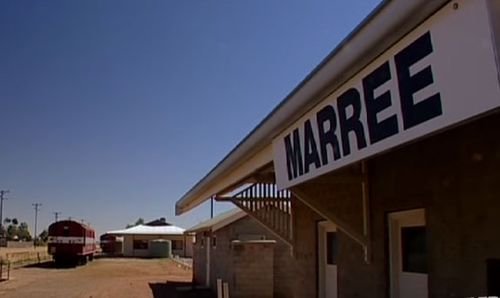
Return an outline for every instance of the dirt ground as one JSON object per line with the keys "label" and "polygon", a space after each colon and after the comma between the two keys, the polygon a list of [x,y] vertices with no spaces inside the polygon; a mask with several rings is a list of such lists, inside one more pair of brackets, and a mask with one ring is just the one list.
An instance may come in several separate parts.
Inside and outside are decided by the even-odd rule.
{"label": "dirt ground", "polygon": [[64,298],[71,297],[93,298],[100,297],[121,297],[125,298],[140,297],[151,297],[158,298],[162,297],[177,298],[212,297],[210,293],[191,290],[191,282],[192,272],[179,266],[174,262],[167,259],[149,259],[115,258],[108,259],[102,258],[91,262],[84,266],[73,268],[55,268],[51,262],[43,265],[20,268],[11,271],[11,280],[0,282],[0,297],[5,298],[15,297],[19,298],[24,297]]}
{"label": "dirt ground", "polygon": [[47,251],[47,247],[45,246],[40,246],[36,247],[30,246],[32,247],[20,248],[14,248],[0,247],[0,258],[4,257],[8,254],[19,253],[21,253],[29,251],[43,252]]}

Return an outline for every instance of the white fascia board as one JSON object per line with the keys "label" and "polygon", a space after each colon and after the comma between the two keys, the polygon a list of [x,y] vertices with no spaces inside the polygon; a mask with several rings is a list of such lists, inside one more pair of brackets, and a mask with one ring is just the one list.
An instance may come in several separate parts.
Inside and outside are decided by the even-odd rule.
{"label": "white fascia board", "polygon": [[346,81],[379,55],[450,0],[385,0],[334,49],[292,92],[217,165],[176,203],[176,214],[179,215],[192,209],[220,191],[238,182],[266,163],[261,163],[257,166],[252,166],[255,155],[259,155],[264,151],[269,155],[265,157],[267,162],[272,162],[272,151],[268,152],[273,138],[279,134],[339,86]]}
{"label": "white fascia board", "polygon": [[204,179],[209,183],[199,183],[192,189],[181,199],[176,204],[176,214],[179,215],[195,207],[215,194],[234,185],[235,187],[246,178],[260,168],[272,162],[273,158],[272,153],[272,147],[270,142],[267,146],[242,163],[237,164],[228,171],[217,176],[216,179]]}

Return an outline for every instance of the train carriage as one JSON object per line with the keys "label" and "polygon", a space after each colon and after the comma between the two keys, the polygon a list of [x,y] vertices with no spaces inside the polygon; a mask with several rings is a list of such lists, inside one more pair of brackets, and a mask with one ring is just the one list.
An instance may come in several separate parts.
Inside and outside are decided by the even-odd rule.
{"label": "train carriage", "polygon": [[119,237],[115,235],[107,234],[107,233],[100,236],[100,247],[102,251],[103,254],[110,255],[118,255],[122,254],[123,250],[123,237]]}
{"label": "train carriage", "polygon": [[96,253],[95,232],[90,226],[73,220],[63,220],[54,223],[49,226],[48,251],[52,256],[56,263],[86,263],[88,259],[91,261]]}

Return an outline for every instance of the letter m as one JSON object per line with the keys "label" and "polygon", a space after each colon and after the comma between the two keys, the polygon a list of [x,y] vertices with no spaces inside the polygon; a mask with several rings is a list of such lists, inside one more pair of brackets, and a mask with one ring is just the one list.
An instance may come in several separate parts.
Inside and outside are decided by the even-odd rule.
{"label": "letter m", "polygon": [[295,129],[292,134],[293,134],[293,144],[290,138],[290,133],[284,139],[287,162],[288,181],[297,178],[297,176],[303,175],[303,159],[302,155],[298,129]]}

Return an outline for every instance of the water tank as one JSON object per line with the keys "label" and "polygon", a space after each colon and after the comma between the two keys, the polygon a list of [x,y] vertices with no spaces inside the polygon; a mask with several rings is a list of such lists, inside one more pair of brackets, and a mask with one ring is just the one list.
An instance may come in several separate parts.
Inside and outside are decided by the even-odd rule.
{"label": "water tank", "polygon": [[172,254],[171,245],[171,240],[157,239],[155,240],[150,241],[149,250],[149,254],[151,257],[160,258],[170,258]]}

